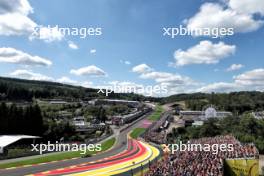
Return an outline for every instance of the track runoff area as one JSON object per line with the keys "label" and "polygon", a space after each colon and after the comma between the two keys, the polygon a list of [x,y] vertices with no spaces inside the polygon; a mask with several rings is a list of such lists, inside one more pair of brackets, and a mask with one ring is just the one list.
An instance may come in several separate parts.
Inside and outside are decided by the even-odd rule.
{"label": "track runoff area", "polygon": [[141,169],[155,159],[160,155],[160,150],[144,142],[133,139],[129,137],[128,140],[128,144],[127,149],[120,153],[116,155],[95,161],[80,164],[58,169],[32,174],[30,176],[65,175],[78,176],[98,176],[121,175],[131,175],[134,169],[141,168]]}

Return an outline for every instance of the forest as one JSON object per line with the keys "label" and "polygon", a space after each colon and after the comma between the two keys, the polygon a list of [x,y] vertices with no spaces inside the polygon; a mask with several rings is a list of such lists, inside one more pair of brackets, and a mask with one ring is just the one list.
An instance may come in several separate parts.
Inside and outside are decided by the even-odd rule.
{"label": "forest", "polygon": [[42,113],[38,105],[32,105],[24,107],[19,106],[21,107],[14,105],[16,104],[8,105],[6,103],[2,102],[0,105],[0,135],[3,134],[19,134],[34,135],[38,136],[43,134],[44,130]]}
{"label": "forest", "polygon": [[264,109],[264,94],[263,92],[253,91],[242,91],[242,92],[220,93],[214,93],[208,94],[202,93],[184,94],[180,94],[167,97],[164,98],[160,101],[163,103],[168,103],[178,101],[184,101],[186,105],[189,110],[203,110],[204,107],[211,105],[215,106],[217,110],[221,110],[233,112],[235,114],[243,114],[244,112],[255,111],[263,111]]}
{"label": "forest", "polygon": [[145,97],[145,96],[132,93],[116,93],[112,92],[107,96],[102,93],[97,93],[99,89],[87,88],[76,86],[68,85],[60,83],[43,81],[26,80],[22,79],[10,78],[0,77],[0,101],[26,101],[30,102],[34,99],[45,99],[58,98],[71,100],[74,99],[78,99],[89,100],[95,98],[102,98],[121,99],[134,100],[138,100],[142,101],[147,100],[151,101],[157,99],[152,97]]}

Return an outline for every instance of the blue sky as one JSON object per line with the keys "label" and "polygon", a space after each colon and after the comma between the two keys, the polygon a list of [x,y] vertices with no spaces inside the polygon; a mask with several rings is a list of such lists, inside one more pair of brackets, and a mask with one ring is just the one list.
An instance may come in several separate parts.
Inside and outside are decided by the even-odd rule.
{"label": "blue sky", "polygon": [[[81,0],[77,2],[73,0],[48,0],[44,1],[18,0],[13,4],[6,0],[1,0],[0,5],[0,76],[56,81],[89,87],[94,87],[108,85],[115,82],[121,85],[168,85],[168,95],[177,93],[202,91],[207,92],[223,92],[245,90],[264,90],[264,75],[263,44],[264,32],[263,28],[264,18],[264,3],[258,0],[241,2],[237,0],[218,1],[168,0],[162,1],[144,0],[146,1],[137,0],[133,1],[125,0]],[[102,35],[82,37],[76,36],[52,36],[48,35],[43,39],[31,38],[32,30],[37,27],[47,27],[47,25],[72,28],[102,28]],[[208,36],[177,36],[173,38],[163,35],[163,28],[176,28],[182,25],[191,29],[199,27],[207,28],[222,27],[234,29],[234,35],[215,38]]]}

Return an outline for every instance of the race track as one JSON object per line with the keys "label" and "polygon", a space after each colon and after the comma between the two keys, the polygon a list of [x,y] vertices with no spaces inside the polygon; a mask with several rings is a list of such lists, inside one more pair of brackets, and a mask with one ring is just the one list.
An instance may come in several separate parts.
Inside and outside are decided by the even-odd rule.
{"label": "race track", "polygon": [[158,149],[146,143],[134,139],[128,138],[128,144],[127,149],[120,153],[116,155],[101,159],[96,161],[84,163],[63,168],[32,174],[29,176],[50,176],[61,175],[82,176],[102,176],[119,175],[126,172],[136,168],[141,167],[147,164],[154,159],[159,156],[160,152]]}

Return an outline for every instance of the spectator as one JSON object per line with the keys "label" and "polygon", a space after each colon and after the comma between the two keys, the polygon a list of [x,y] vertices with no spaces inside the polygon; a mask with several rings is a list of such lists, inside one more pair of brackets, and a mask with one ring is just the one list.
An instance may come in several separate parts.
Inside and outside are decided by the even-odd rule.
{"label": "spectator", "polygon": [[149,170],[144,176],[223,176],[223,163],[224,159],[257,157],[259,152],[253,144],[242,145],[239,141],[234,138],[236,137],[229,135],[225,136],[221,136],[205,138],[195,139],[197,140],[191,140],[190,143],[195,144],[233,144],[234,150],[232,151],[221,151],[219,150],[217,154],[213,154],[212,151],[177,151],[173,154],[165,154],[162,160],[152,165]]}

